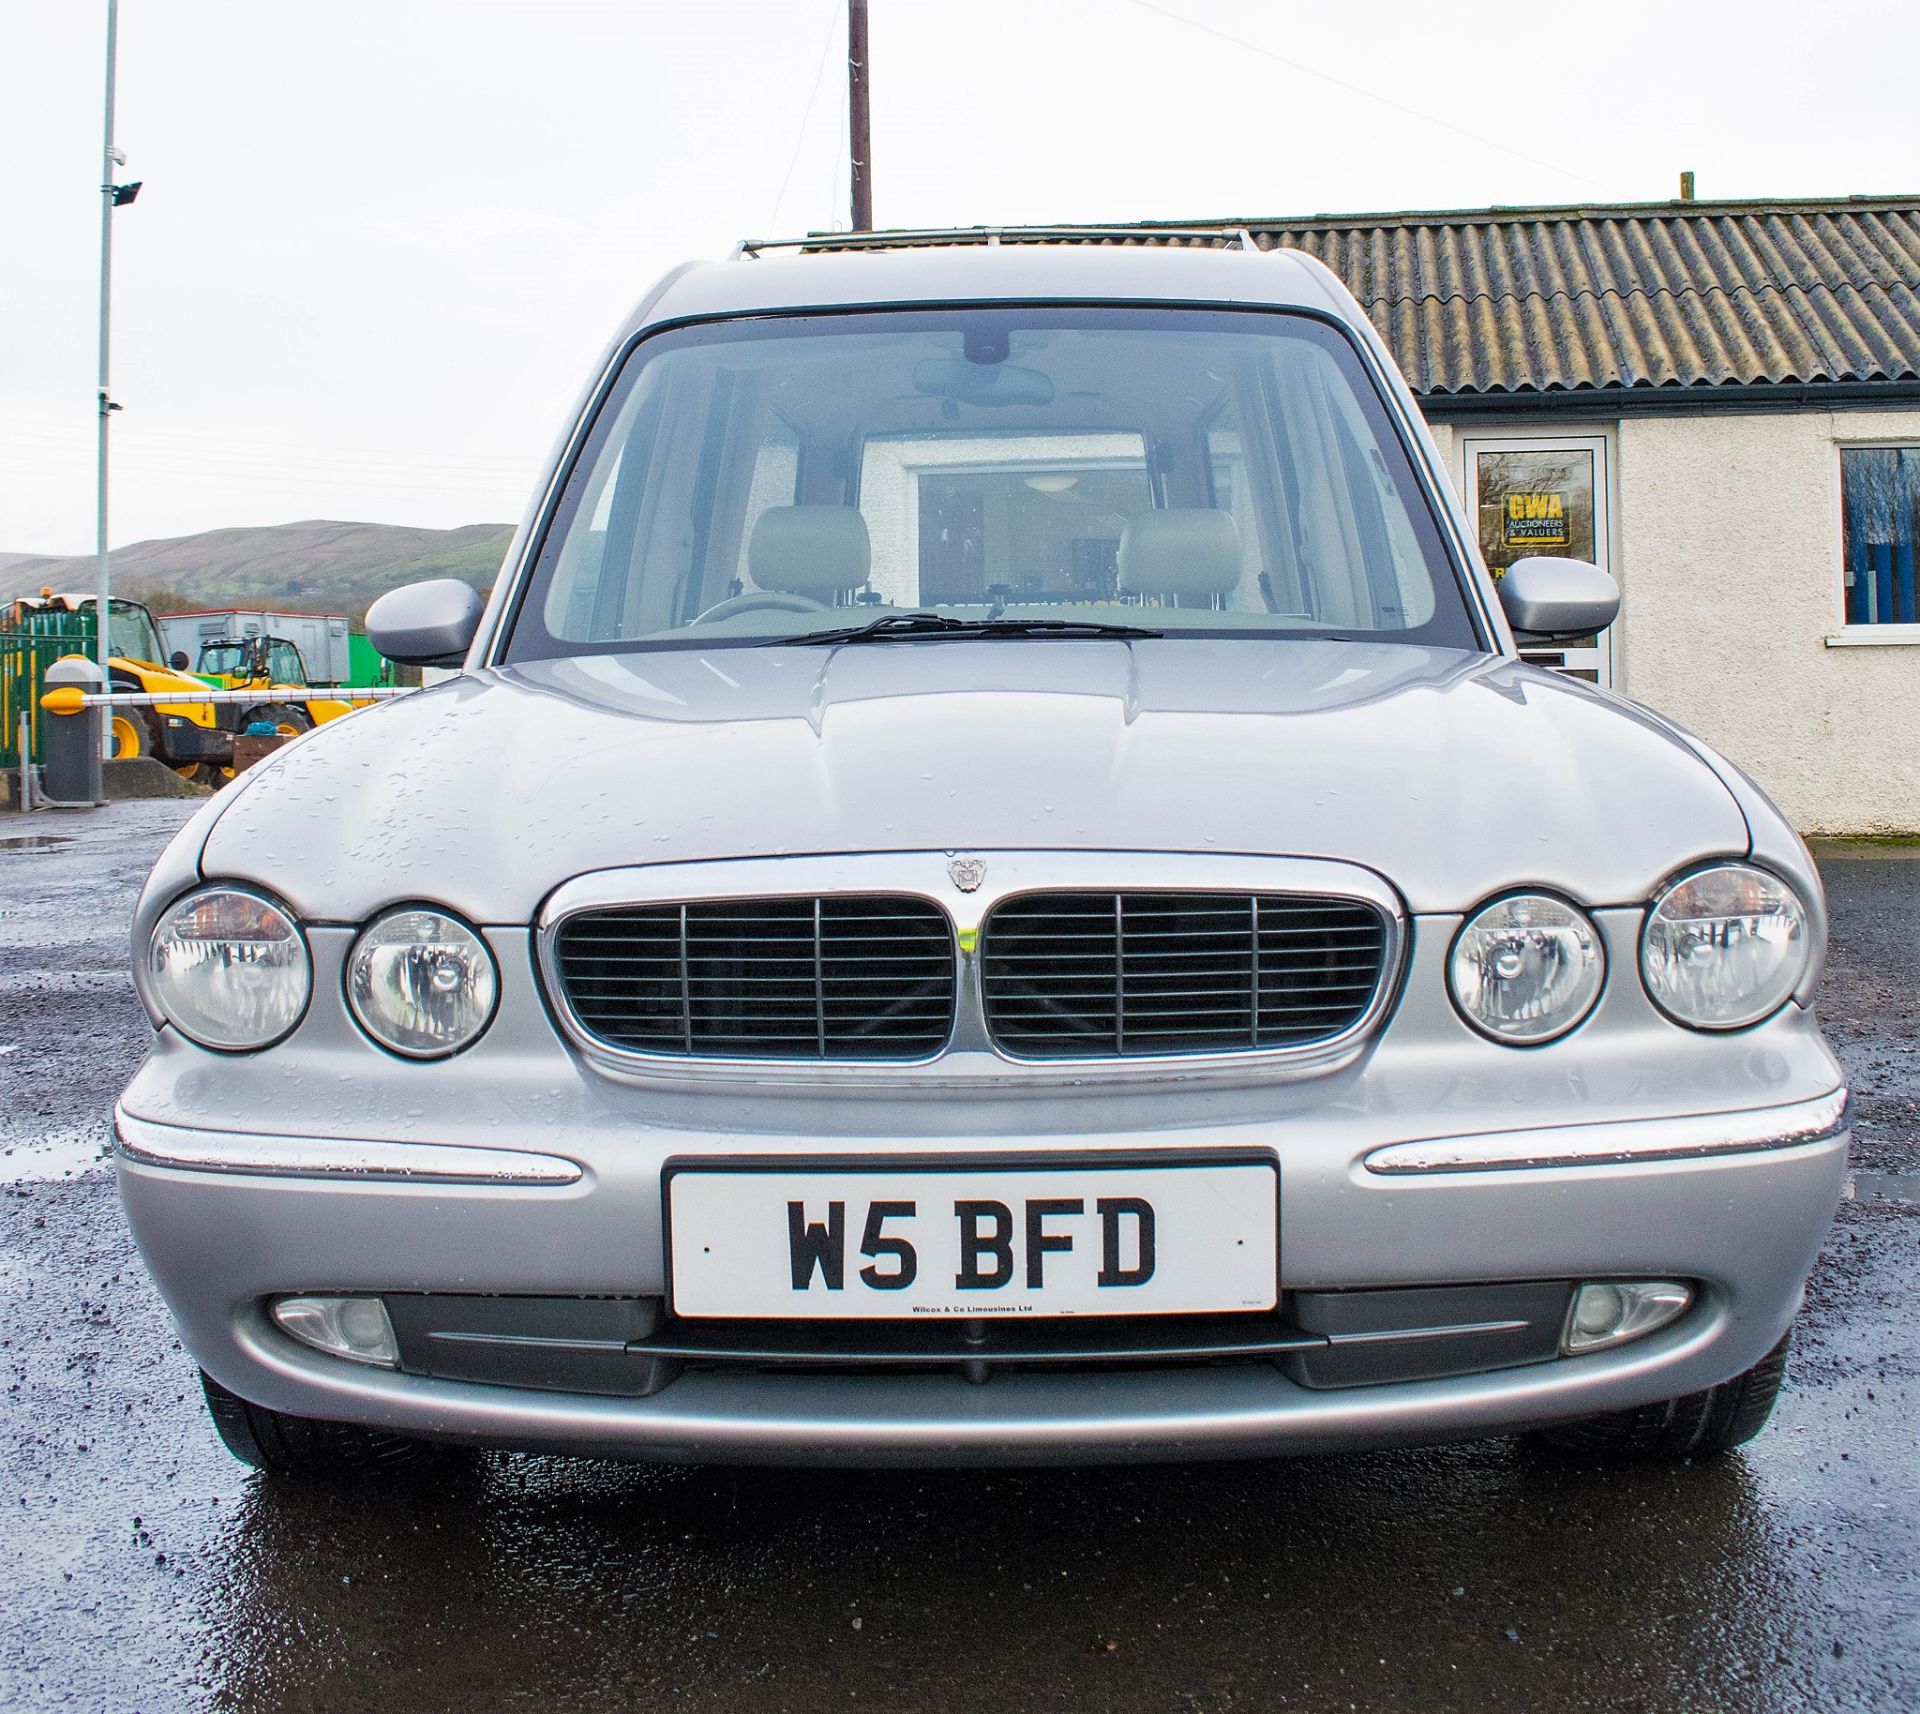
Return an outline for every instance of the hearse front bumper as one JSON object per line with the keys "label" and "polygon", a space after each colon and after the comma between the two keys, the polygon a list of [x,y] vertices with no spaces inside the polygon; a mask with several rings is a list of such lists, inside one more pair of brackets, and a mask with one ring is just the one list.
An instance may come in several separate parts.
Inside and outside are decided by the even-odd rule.
{"label": "hearse front bumper", "polygon": [[[552,1337],[532,1340],[546,1369],[507,1363],[496,1382],[373,1368],[300,1346],[269,1319],[270,1300],[289,1292],[389,1294],[404,1324],[410,1307],[625,1302],[639,1318],[629,1358],[674,1340],[665,1312],[660,1170],[671,1156],[741,1152],[728,1138],[648,1127],[616,1146],[564,1134],[455,1143],[226,1132],[143,1117],[131,1099],[117,1116],[120,1185],[137,1237],[195,1359],[233,1392],[274,1409],[481,1445],[673,1461],[814,1464],[991,1464],[1180,1459],[1323,1451],[1476,1437],[1663,1399],[1718,1383],[1759,1361],[1789,1326],[1842,1187],[1848,1136],[1845,1091],[1737,1111],[1430,1136],[1399,1134],[1377,1116],[1367,1146],[1328,1147],[1326,1125],[1233,1123],[1169,1133],[979,1138],[970,1154],[1267,1149],[1282,1184],[1280,1352],[1095,1360],[1063,1350],[1060,1362],[796,1363],[739,1352],[659,1365],[618,1392],[570,1389]],[[1486,1344],[1479,1373],[1431,1374],[1435,1346],[1493,1325],[1472,1308],[1527,1286],[1642,1277],[1687,1280],[1696,1300],[1676,1323],[1625,1347],[1576,1356]],[[1404,1298],[1407,1326],[1343,1335],[1361,1298],[1374,1305]],[[1357,1370],[1302,1365],[1301,1351],[1351,1352],[1370,1337],[1386,1354]],[[830,1148],[820,1137],[783,1139],[795,1157]]]}

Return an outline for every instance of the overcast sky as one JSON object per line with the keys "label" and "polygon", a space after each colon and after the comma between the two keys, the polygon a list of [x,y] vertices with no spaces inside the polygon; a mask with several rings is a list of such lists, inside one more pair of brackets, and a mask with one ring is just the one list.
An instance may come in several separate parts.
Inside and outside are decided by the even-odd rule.
{"label": "overcast sky", "polygon": [[[319,516],[440,526],[518,519],[540,460],[611,328],[654,276],[685,256],[722,255],[739,235],[791,234],[846,220],[843,0],[122,0],[118,137],[143,194],[115,218],[114,542]],[[1669,198],[1689,167],[1704,198],[1920,191],[1912,67],[1920,61],[1920,0],[1482,1],[1445,7],[1421,0],[872,0],[876,215],[881,226],[1154,219]],[[0,551],[90,552],[103,0],[0,0]]]}

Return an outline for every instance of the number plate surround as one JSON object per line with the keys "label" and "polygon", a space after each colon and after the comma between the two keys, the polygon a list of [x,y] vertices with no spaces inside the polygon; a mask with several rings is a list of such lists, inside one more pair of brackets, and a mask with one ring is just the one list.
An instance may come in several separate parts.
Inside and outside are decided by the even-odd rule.
{"label": "number plate surround", "polygon": [[[1196,1314],[1271,1311],[1279,1300],[1279,1169],[1273,1153],[1244,1150],[1084,1151],[1066,1155],[725,1156],[670,1159],[662,1172],[662,1216],[668,1307],[678,1318],[726,1320],[874,1320]],[[1140,1284],[1087,1284],[1088,1267],[1104,1273],[1108,1216],[1099,1199],[1142,1196],[1148,1186],[1161,1186],[1174,1197],[1154,1205],[1156,1263],[1151,1278]],[[1009,1232],[991,1212],[978,1216],[977,1232],[1008,1243],[1012,1272],[1005,1285],[962,1291],[956,1283],[961,1223],[950,1207],[958,1199],[1001,1202],[1010,1213]],[[931,1191],[936,1207],[881,1222],[880,1235],[914,1243],[916,1280],[906,1291],[878,1290],[857,1278],[862,1266],[890,1275],[902,1266],[898,1253],[861,1254],[871,1202],[897,1200],[909,1182],[921,1202]],[[808,1250],[807,1287],[793,1288],[797,1239],[786,1210],[793,1191],[803,1203],[802,1223],[826,1240],[830,1201],[843,1201],[841,1288],[829,1287],[825,1251]],[[1077,1192],[1082,1213],[1041,1212],[1038,1231],[1048,1238],[1072,1237],[1074,1249],[1045,1253],[1038,1292],[1027,1285],[1029,1203],[1048,1198],[1074,1199]],[[731,1221],[716,1257],[711,1239],[729,1179],[778,1180],[765,1208]],[[1223,1204],[1213,1235],[1235,1237],[1232,1267],[1207,1269],[1195,1259],[1210,1237],[1190,1224],[1195,1205]],[[1119,1212],[1119,1271],[1136,1271],[1142,1262],[1138,1216]],[[989,1278],[1007,1261],[989,1246],[972,1257],[977,1272]],[[1170,1256],[1159,1223],[1169,1207],[1176,1211]],[[687,1186],[677,1233],[675,1188]],[[763,1270],[743,1287],[738,1270]],[[951,1249],[936,1235],[951,1230]],[[693,1242],[708,1261],[693,1261]]]}

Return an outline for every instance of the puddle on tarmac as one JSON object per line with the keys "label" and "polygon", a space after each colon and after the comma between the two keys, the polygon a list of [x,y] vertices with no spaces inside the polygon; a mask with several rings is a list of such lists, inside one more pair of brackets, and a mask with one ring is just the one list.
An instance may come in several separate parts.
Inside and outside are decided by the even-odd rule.
{"label": "puddle on tarmac", "polygon": [[1846,1199],[1864,1202],[1894,1202],[1920,1204],[1920,1173],[1907,1173],[1860,1171],[1851,1174],[1847,1180]]}
{"label": "puddle on tarmac", "polygon": [[0,1184],[53,1181],[74,1178],[110,1159],[109,1148],[96,1137],[67,1139],[40,1145],[23,1144],[0,1150]]}
{"label": "puddle on tarmac", "polygon": [[74,836],[44,835],[0,836],[0,852],[27,850],[41,850],[67,846],[76,842]]}

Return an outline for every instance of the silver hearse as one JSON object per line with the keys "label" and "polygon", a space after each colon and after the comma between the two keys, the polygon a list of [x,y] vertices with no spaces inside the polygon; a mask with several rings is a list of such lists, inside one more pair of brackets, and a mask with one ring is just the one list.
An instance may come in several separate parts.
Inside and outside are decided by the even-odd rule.
{"label": "silver hearse", "polygon": [[971,1464],[1259,1455],[1525,1432],[1590,1453],[1696,1456],[1740,1444],[1763,1424],[1845,1167],[1848,1097],[1810,1009],[1825,933],[1820,883],[1802,844],[1754,784],[1658,713],[1521,662],[1515,643],[1605,627],[1618,595],[1593,566],[1523,559],[1495,587],[1406,387],[1354,299],[1315,261],[1220,239],[1150,250],[1025,233],[754,247],[663,279],[608,348],[487,601],[447,581],[386,596],[368,622],[387,655],[464,672],[303,737],[204,807],[157,865],[136,915],[134,969],[158,1034],[116,1115],[123,1201],[232,1451],[267,1470],[380,1469],[475,1445],[691,1461]]}

